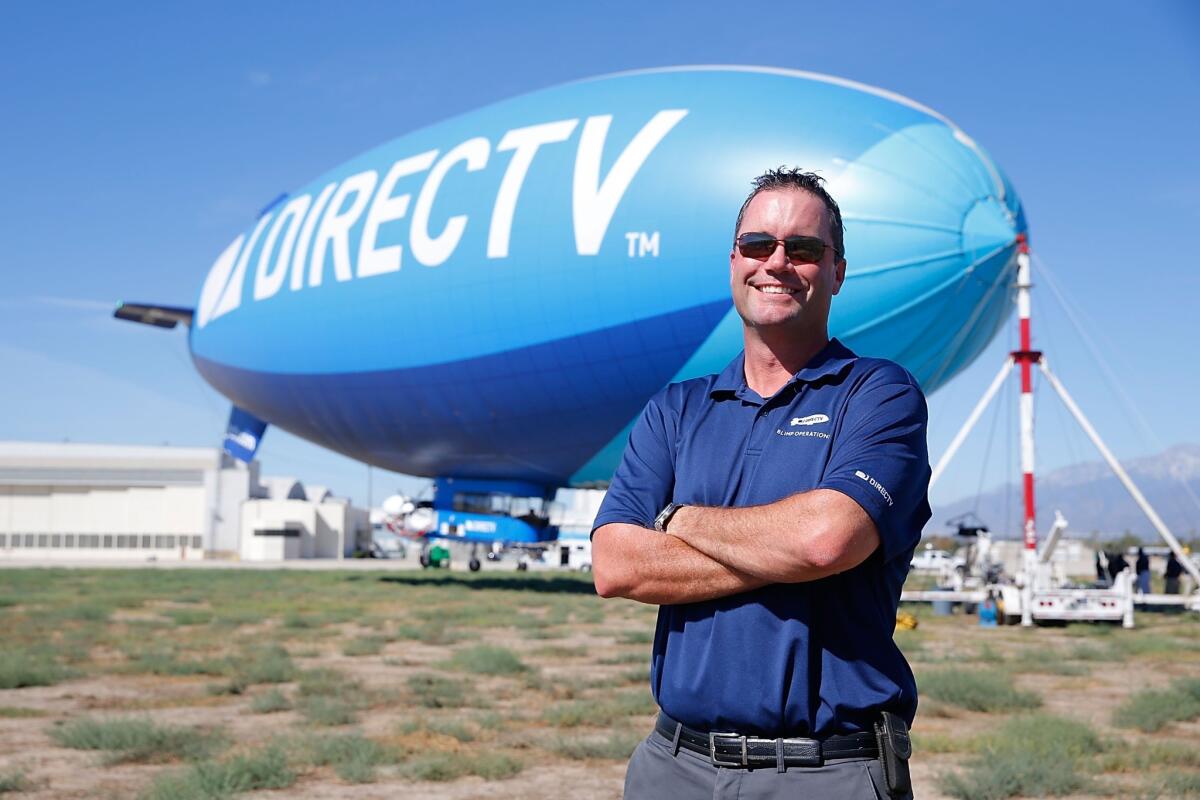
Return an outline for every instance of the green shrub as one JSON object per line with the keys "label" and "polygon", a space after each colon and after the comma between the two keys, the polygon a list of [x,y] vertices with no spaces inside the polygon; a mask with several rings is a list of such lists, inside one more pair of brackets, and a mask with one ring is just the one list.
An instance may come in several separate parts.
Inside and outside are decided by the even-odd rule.
{"label": "green shrub", "polygon": [[293,611],[285,614],[282,620],[282,624],[285,629],[296,630],[316,629],[335,624],[349,622],[362,614],[362,609],[340,608],[327,608],[319,612],[313,613],[305,613]]}
{"label": "green shrub", "polygon": [[1013,685],[1011,676],[1000,670],[966,670],[959,668],[951,668],[928,673],[918,679],[919,692],[934,699],[970,710],[987,712],[1006,711],[1035,708],[1041,705],[1041,698],[1035,694],[1018,690]]}
{"label": "green shrub", "polygon": [[50,686],[77,676],[77,672],[59,664],[51,654],[37,650],[10,650],[6,648],[0,655],[0,689],[10,689],[39,686]]}
{"label": "green shrub", "polygon": [[403,771],[406,775],[416,780],[437,781],[450,781],[466,775],[477,775],[487,780],[496,780],[514,776],[524,768],[521,761],[509,755],[498,753],[478,753],[466,758],[456,754],[440,753],[429,753],[417,757],[405,763]]}
{"label": "green shrub", "polygon": [[407,685],[419,705],[429,708],[459,708],[468,704],[467,690],[465,682],[432,673],[417,673],[408,678]]}
{"label": "green shrub", "polygon": [[641,629],[635,629],[633,630],[626,630],[621,632],[618,637],[619,641],[626,644],[649,644],[653,642],[655,632]]}
{"label": "green shrub", "polygon": [[227,744],[227,739],[222,732],[183,727],[159,725],[146,718],[118,718],[104,719],[86,718],[68,722],[50,729],[49,736],[62,746],[73,749],[108,751],[107,763],[157,763],[179,759],[196,760],[207,758]]}
{"label": "green shrub", "polygon": [[22,792],[30,789],[30,784],[22,771],[15,770],[0,771],[0,794],[11,792]]}
{"label": "green shrub", "polygon": [[294,630],[300,630],[313,628],[319,626],[319,620],[314,616],[295,613],[290,613],[285,615],[282,621],[282,625],[285,629]]}
{"label": "green shrub", "polygon": [[645,667],[638,667],[640,668],[630,670],[623,672],[618,676],[620,681],[625,684],[634,683],[639,683],[648,682],[649,678],[649,670]]}
{"label": "green shrub", "polygon": [[1177,679],[1167,690],[1144,690],[1135,693],[1113,712],[1113,722],[1120,727],[1133,727],[1148,733],[1157,731],[1170,722],[1190,720],[1200,716],[1200,679]]}
{"label": "green shrub", "polygon": [[214,613],[214,617],[211,624],[226,627],[237,627],[260,623],[266,619],[267,615],[257,609],[223,609]]}
{"label": "green shrub", "polygon": [[1186,798],[1195,798],[1200,796],[1200,773],[1192,771],[1169,770],[1159,776],[1158,783],[1162,791],[1167,797]]}
{"label": "green shrub", "polygon": [[247,687],[245,682],[235,677],[228,681],[221,683],[211,684],[206,687],[206,691],[209,695],[216,696],[222,696],[227,695],[234,696],[238,696],[242,695]]}
{"label": "green shrub", "polygon": [[207,675],[218,676],[228,674],[230,670],[230,664],[224,659],[180,659],[174,649],[158,649],[138,652],[128,661],[127,668],[130,672],[163,675],[185,676],[192,675]]}
{"label": "green shrub", "polygon": [[361,683],[353,677],[329,668],[319,668],[304,671],[299,674],[299,680],[298,691],[301,696],[347,696],[357,694],[362,691]]}
{"label": "green shrub", "polygon": [[601,664],[611,665],[636,663],[649,665],[649,654],[643,650],[638,651],[631,651],[619,652],[600,661]]}
{"label": "green shrub", "polygon": [[963,775],[949,774],[942,779],[941,787],[948,795],[965,800],[997,800],[1018,796],[1057,796],[1075,793],[1085,786],[1085,782],[1075,769],[1066,769],[1045,759],[1008,753],[972,761]]}
{"label": "green shrub", "polygon": [[1089,785],[1081,770],[1085,757],[1102,749],[1096,733],[1083,723],[1044,714],[1030,714],[1005,721],[993,734],[984,737],[975,744],[979,754],[969,761],[964,774],[943,776],[941,782],[944,792],[964,800],[996,800],[1017,796],[1058,796],[1084,791]]}
{"label": "green shrub", "polygon": [[1104,646],[1088,645],[1078,645],[1070,649],[1066,655],[1071,659],[1081,661],[1119,661],[1124,658],[1124,654],[1111,646],[1111,641]]}
{"label": "green shrub", "polygon": [[1178,654],[1182,652],[1195,651],[1200,645],[1193,642],[1185,641],[1154,633],[1148,633],[1144,631],[1134,631],[1112,642],[1114,649],[1123,654],[1135,656],[1169,654]]}
{"label": "green shrub", "polygon": [[95,605],[78,605],[57,610],[53,615],[65,620],[84,622],[108,622],[113,610],[111,607]]}
{"label": "green shrub", "polygon": [[543,711],[542,720],[557,727],[575,727],[583,725],[606,726],[628,717],[653,713],[657,708],[647,689],[639,689],[609,695],[599,700],[576,700],[552,705]]}
{"label": "green shrub", "polygon": [[398,754],[380,744],[357,733],[338,736],[323,736],[310,739],[305,748],[306,761],[317,766],[332,766],[336,774],[345,781],[353,783],[367,783],[375,781],[375,767],[382,764],[395,763]]}
{"label": "green shrub", "polygon": [[280,712],[290,710],[293,706],[280,689],[272,689],[256,696],[252,700],[250,706],[251,712],[260,714]]}
{"label": "green shrub", "polygon": [[362,637],[356,637],[345,644],[342,649],[343,654],[350,657],[370,655],[375,655],[380,653],[385,642],[384,638],[377,636],[366,636]]}
{"label": "green shrub", "polygon": [[266,789],[280,789],[290,787],[296,781],[296,774],[289,766],[283,752],[278,747],[270,747],[255,753],[239,755],[222,762],[203,762],[184,772],[165,775],[154,782],[149,791],[142,795],[142,800],[221,800],[237,793]]}
{"label": "green shrub", "polygon": [[468,774],[469,760],[453,754],[433,752],[420,755],[404,763],[402,771],[405,775],[415,780],[436,781],[451,781]]}
{"label": "green shrub", "polygon": [[476,713],[473,717],[474,722],[482,729],[487,730],[498,730],[504,728],[504,718],[500,715],[494,712]]}
{"label": "green shrub", "polygon": [[409,720],[398,726],[397,732],[403,734],[410,734],[420,731],[424,731],[453,738],[464,743],[474,741],[475,735],[468,727],[461,722],[448,720],[423,719],[421,720]]}
{"label": "green shrub", "polygon": [[455,652],[448,664],[451,668],[483,675],[513,675],[527,672],[531,669],[521,661],[517,655],[507,648],[488,645],[480,645]]}
{"label": "green shrub", "polygon": [[210,623],[213,619],[213,612],[202,609],[170,609],[164,612],[164,615],[172,620],[177,626],[186,626],[206,624]]}
{"label": "green shrub", "polygon": [[970,743],[960,736],[936,733],[921,734],[914,731],[911,735],[913,751],[924,755],[929,754],[962,752],[970,748]]}
{"label": "green shrub", "polygon": [[0,718],[16,719],[21,718],[34,718],[47,716],[49,712],[39,709],[23,707],[4,706],[0,706]]}
{"label": "green shrub", "polygon": [[355,703],[340,697],[317,695],[303,698],[298,707],[302,715],[312,724],[324,726],[338,726],[351,724],[357,721],[357,708]]}
{"label": "green shrub", "polygon": [[621,761],[627,760],[644,737],[642,733],[615,731],[604,737],[585,736],[567,737],[558,737],[550,741],[547,749],[572,759],[597,759]]}
{"label": "green shrub", "polygon": [[589,648],[585,646],[574,646],[550,645],[540,647],[532,651],[531,655],[542,657],[557,659],[561,659],[583,657],[589,655]]}
{"label": "green shrub", "polygon": [[1091,669],[1086,665],[1054,658],[1042,660],[1031,658],[1012,665],[1018,673],[1029,673],[1062,676],[1085,676],[1091,674]]}
{"label": "green shrub", "polygon": [[1097,767],[1103,772],[1145,772],[1157,767],[1165,766],[1180,767],[1200,767],[1200,750],[1195,744],[1168,740],[1120,742],[1104,749],[1097,759]]}
{"label": "green shrub", "polygon": [[458,629],[449,627],[443,621],[433,620],[423,624],[398,626],[395,631],[397,637],[421,642],[430,645],[444,645],[454,643],[466,638],[468,634]]}
{"label": "green shrub", "polygon": [[1117,628],[1114,624],[1107,624],[1083,622],[1078,622],[1065,625],[1064,632],[1068,635],[1078,637],[1110,637]]}
{"label": "green shrub", "polygon": [[500,753],[482,753],[473,755],[468,773],[484,778],[486,780],[499,780],[518,775],[523,769],[523,763],[516,757]]}
{"label": "green shrub", "polygon": [[265,647],[252,649],[244,653],[236,662],[234,669],[238,678],[246,684],[271,684],[291,682],[296,678],[298,671],[288,651],[280,645],[274,644]]}

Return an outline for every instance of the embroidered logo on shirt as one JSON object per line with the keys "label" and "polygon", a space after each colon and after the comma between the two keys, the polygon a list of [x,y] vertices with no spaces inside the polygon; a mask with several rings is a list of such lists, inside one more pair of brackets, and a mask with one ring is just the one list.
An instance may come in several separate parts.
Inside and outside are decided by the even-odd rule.
{"label": "embroidered logo on shirt", "polygon": [[855,476],[867,482],[879,492],[886,502],[889,507],[893,505],[893,501],[889,493],[882,485],[869,475],[860,470],[855,470]]}
{"label": "embroidered logo on shirt", "polygon": [[791,430],[777,429],[776,434],[780,436],[789,437],[803,437],[823,439],[831,439],[830,434],[821,431]]}
{"label": "embroidered logo on shirt", "polygon": [[790,426],[809,426],[828,422],[830,418],[824,414],[814,414],[804,417],[798,417],[791,419]]}

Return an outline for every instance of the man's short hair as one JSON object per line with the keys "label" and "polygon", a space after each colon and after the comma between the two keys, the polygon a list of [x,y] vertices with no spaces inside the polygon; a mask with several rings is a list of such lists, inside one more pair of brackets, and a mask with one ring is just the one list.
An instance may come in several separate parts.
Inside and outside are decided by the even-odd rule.
{"label": "man's short hair", "polygon": [[822,201],[828,212],[833,246],[836,250],[839,258],[844,258],[844,227],[840,210],[837,203],[822,185],[824,179],[815,173],[803,171],[799,168],[789,168],[781,166],[777,169],[771,169],[758,176],[752,181],[754,188],[742,205],[735,224],[735,238],[739,235],[745,212],[751,201],[760,193],[764,191],[789,189],[805,191],[815,196]]}

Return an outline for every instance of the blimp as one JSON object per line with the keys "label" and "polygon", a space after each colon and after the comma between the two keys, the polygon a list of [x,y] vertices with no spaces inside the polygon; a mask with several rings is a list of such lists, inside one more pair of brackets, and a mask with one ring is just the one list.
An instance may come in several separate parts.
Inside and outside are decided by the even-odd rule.
{"label": "blimp", "polygon": [[269,424],[370,465],[436,480],[434,531],[480,540],[539,541],[555,535],[536,505],[560,487],[603,486],[616,467],[632,423],[650,396],[664,384],[720,371],[742,348],[741,325],[730,299],[728,264],[735,217],[755,175],[783,164],[821,173],[844,213],[847,276],[832,311],[830,333],[859,354],[898,360],[933,392],[974,360],[1008,318],[1018,243],[1027,232],[1022,205],[1005,175],[976,141],[940,113],[892,92],[829,76],[772,67],[691,66],[619,73],[534,91],[397,137],[317,177],[269,206],[216,255],[192,308],[125,303],[115,316],[164,327],[185,323],[194,368],[233,405],[226,448],[249,459]]}

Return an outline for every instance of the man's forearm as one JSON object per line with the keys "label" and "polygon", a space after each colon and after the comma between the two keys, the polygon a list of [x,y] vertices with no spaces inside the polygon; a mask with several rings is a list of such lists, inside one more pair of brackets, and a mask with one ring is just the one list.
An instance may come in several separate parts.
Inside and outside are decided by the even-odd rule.
{"label": "man's forearm", "polygon": [[598,593],[605,597],[620,596],[646,603],[663,605],[696,602],[723,597],[758,588],[770,582],[719,562],[676,537],[628,524],[614,523],[597,528],[593,541],[593,572]]}
{"label": "man's forearm", "polygon": [[753,576],[767,583],[790,583],[814,580],[846,570],[862,562],[879,544],[873,521],[854,501],[839,492],[828,490],[815,490],[794,495],[766,505],[736,508],[682,507],[670,520],[668,532],[707,556],[737,572]]}

